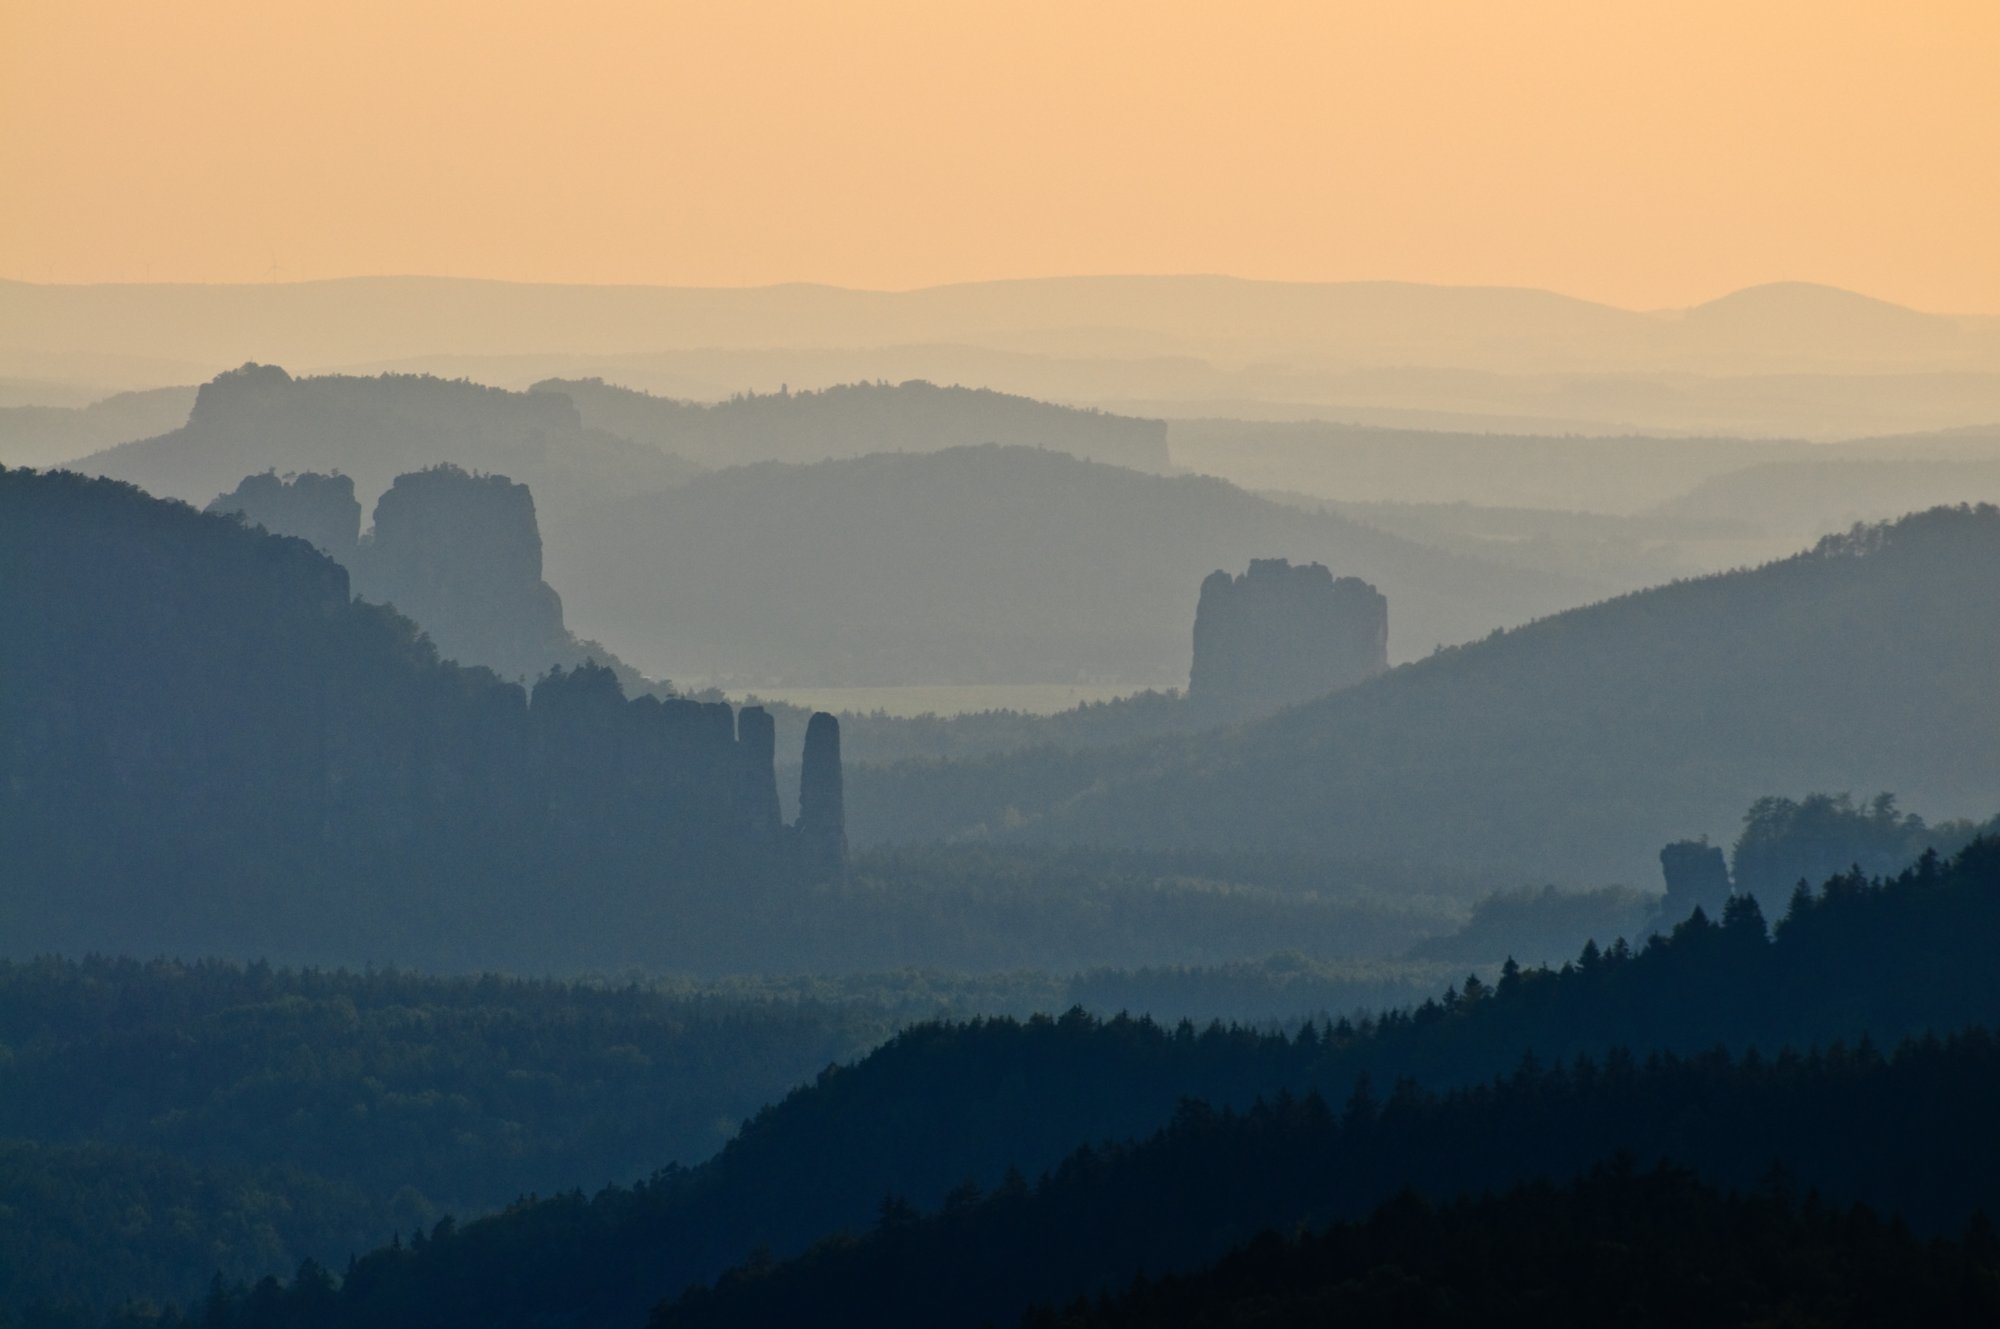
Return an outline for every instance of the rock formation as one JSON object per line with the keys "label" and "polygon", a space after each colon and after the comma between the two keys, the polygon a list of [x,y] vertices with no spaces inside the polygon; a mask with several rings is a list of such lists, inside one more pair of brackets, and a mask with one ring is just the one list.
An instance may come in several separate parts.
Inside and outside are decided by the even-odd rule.
{"label": "rock formation", "polygon": [[746,826],[759,833],[774,835],[783,827],[775,768],[776,726],[774,717],[761,706],[744,706],[736,715],[736,736],[738,764],[737,806]]}
{"label": "rock formation", "polygon": [[542,543],[529,488],[498,475],[472,475],[454,466],[442,466],[398,477],[377,502],[372,532],[358,552],[357,589],[363,597],[390,603],[424,627],[445,657],[487,665],[505,677],[532,677],[571,657],[574,646],[564,626],[560,597],[542,579]]}
{"label": "rock formation", "polygon": [[1254,559],[1243,576],[1216,570],[1202,584],[1195,618],[1189,698],[1197,704],[1235,711],[1270,709],[1316,697],[1357,683],[1387,669],[1387,600],[1370,584],[1352,576],[1337,579],[1321,564],[1294,565],[1283,559]]}
{"label": "rock formation", "polygon": [[1659,916],[1666,927],[1684,920],[1699,906],[1711,919],[1719,918],[1733,891],[1732,881],[1722,849],[1703,840],[1676,841],[1662,848],[1659,856],[1665,884],[1665,895],[1659,907]]}
{"label": "rock formation", "polygon": [[234,491],[217,497],[206,506],[209,513],[239,513],[249,524],[261,526],[271,533],[301,537],[352,571],[360,536],[361,508],[349,476],[306,473],[281,477],[271,470],[244,478]]}
{"label": "rock formation", "polygon": [[573,667],[593,660],[610,665],[628,693],[651,685],[595,643],[579,641],[565,626],[560,596],[542,580],[542,544],[533,497],[526,486],[499,475],[478,475],[447,465],[399,476],[376,504],[372,531],[363,537],[353,482],[343,474],[253,475],[207,505],[210,512],[234,512],[273,533],[305,538],[349,570],[356,596],[392,605],[424,629],[445,659],[485,666],[510,679],[534,679],[554,667]]}
{"label": "rock formation", "polygon": [[829,713],[816,712],[808,722],[801,764],[799,814],[793,831],[801,865],[813,879],[829,879],[844,873],[846,848],[843,787],[838,719]]}

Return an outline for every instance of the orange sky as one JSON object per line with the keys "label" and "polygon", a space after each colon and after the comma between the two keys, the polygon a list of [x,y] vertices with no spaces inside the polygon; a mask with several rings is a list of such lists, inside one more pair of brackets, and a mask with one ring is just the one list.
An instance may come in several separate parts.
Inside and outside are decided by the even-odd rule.
{"label": "orange sky", "polygon": [[1066,3],[514,3],[0,0],[0,275],[42,281],[295,279],[371,272],[729,285],[804,279],[884,288],[1030,274],[1209,271],[1268,278],[1380,278],[1541,286],[1630,306],[1684,305],[1760,280],[1817,279],[1935,310],[2000,313],[2000,1],[1546,0]]}

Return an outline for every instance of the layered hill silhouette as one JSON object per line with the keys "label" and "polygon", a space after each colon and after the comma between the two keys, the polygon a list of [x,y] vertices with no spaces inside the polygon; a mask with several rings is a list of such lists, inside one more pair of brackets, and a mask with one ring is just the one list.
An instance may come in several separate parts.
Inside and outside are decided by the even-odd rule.
{"label": "layered hill silhouette", "polygon": [[809,462],[881,452],[932,451],[947,447],[991,443],[1045,447],[1087,459],[1149,471],[1165,471],[1169,465],[1166,423],[1070,408],[988,390],[923,382],[845,384],[816,391],[740,394],[722,402],[704,403],[659,397],[596,380],[549,379],[535,384],[531,391],[559,393],[575,403],[585,424],[714,467],[767,461]]}
{"label": "layered hill silhouette", "polygon": [[877,346],[928,342],[1035,346],[1065,353],[1229,346],[1309,348],[1358,356],[1365,363],[1567,368],[1675,364],[1723,356],[1788,366],[1867,363],[1876,367],[1992,354],[1977,329],[1833,288],[1795,282],[1750,288],[1686,311],[1638,312],[1526,288],[1436,286],[1393,282],[1305,283],[1244,280],[1220,276],[1097,276],[962,283],[893,293],[802,284],[740,289],[546,285],[420,277],[382,277],[249,285],[0,285],[0,344],[235,362],[258,355],[320,366],[434,352],[446,346],[468,354],[555,353],[578,355],[660,347]]}
{"label": "layered hill silhouette", "polygon": [[1049,760],[1031,752],[955,763],[915,763],[855,773],[848,802],[861,840],[980,834],[1118,845],[1247,846],[1484,869],[1508,887],[1524,880],[1651,881],[1659,844],[1701,832],[1723,839],[1743,807],[1770,790],[1890,788],[1945,815],[1984,816],[2000,797],[2000,709],[1991,705],[1993,661],[2000,658],[2000,510],[1986,506],[1929,511],[1824,540],[1811,551],[1760,568],[1686,581],[1573,610],[1416,663],[1243,729]]}
{"label": "layered hill silhouette", "polygon": [[1052,681],[1097,677],[1151,684],[1186,679],[1189,629],[1202,579],[1218,568],[1242,569],[1254,558],[1284,557],[1369,581],[1389,598],[1389,658],[1404,659],[1591,598],[1589,584],[1442,553],[1337,516],[1303,512],[1207,478],[1149,476],[1040,449],[980,445],[926,454],[882,454],[803,467],[766,464],[711,473],[678,488],[603,506],[569,527],[551,523],[546,536],[572,619],[640,668],[673,677],[777,674],[744,682],[870,683]]}
{"label": "layered hill silhouette", "polygon": [[[1534,432],[1657,430],[1836,437],[2000,420],[2000,335],[1988,323],[1912,311],[1837,289],[1796,282],[1754,288],[1684,311],[1630,311],[1538,290],[1381,282],[1285,284],[1208,276],[1105,276],[972,283],[891,293],[807,285],[738,289],[537,285],[416,277],[226,286],[0,284],[0,346],[37,347],[33,355],[0,356],[0,371],[102,382],[108,389],[197,380],[247,359],[276,360],[303,372],[422,371],[524,388],[539,379],[597,377],[675,396],[715,400],[749,388],[770,392],[884,378],[960,382],[1140,415],[1240,415]],[[144,364],[145,380],[105,378],[108,365]]]}
{"label": "layered hill silhouette", "polygon": [[109,446],[165,433],[185,423],[194,403],[195,388],[172,387],[119,393],[81,406],[31,405],[0,407],[0,464],[42,467],[67,462]]}
{"label": "layered hill silhouette", "polygon": [[10,886],[0,899],[0,944],[8,953],[176,950],[351,960],[420,958],[438,966],[666,962],[714,948],[719,929],[757,931],[756,901],[784,891],[839,838],[837,730],[816,760],[810,727],[805,766],[834,784],[834,814],[803,830],[782,826],[769,715],[682,699],[626,698],[608,668],[551,672],[529,688],[447,662],[400,614],[352,599],[347,571],[303,540],[276,536],[99,478],[0,470],[0,815]]}
{"label": "layered hill silhouette", "polygon": [[684,482],[699,468],[650,446],[585,427],[572,403],[559,395],[514,393],[466,382],[414,376],[296,378],[274,365],[247,364],[203,384],[184,427],[95,453],[71,463],[72,470],[135,483],[157,495],[199,504],[231,489],[246,475],[262,472],[340,472],[352,478],[360,501],[370,504],[398,475],[442,463],[507,475],[530,486],[544,510],[567,511],[609,495],[645,492]]}

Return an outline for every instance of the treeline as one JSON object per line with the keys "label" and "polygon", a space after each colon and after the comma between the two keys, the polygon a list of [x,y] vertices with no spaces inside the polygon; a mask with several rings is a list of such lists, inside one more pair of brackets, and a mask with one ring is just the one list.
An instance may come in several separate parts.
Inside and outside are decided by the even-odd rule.
{"label": "treeline", "polygon": [[1610,1318],[1633,1329],[1790,1324],[1836,1328],[1901,1324],[1970,1328],[2000,1321],[2000,1248],[1989,1223],[1974,1220],[1959,1240],[1924,1239],[1868,1206],[1831,1206],[1776,1186],[1746,1192],[1705,1186],[1690,1171],[1664,1165],[1644,1173],[1616,1158],[1560,1188],[1544,1182],[1437,1206],[1408,1191],[1363,1219],[1288,1238],[1269,1230],[1198,1274],[1137,1281],[1119,1295],[1030,1312],[1024,1329],[1174,1329],[1255,1323],[1272,1329],[1300,1329],[1332,1323],[1390,1324],[1409,1329],[1598,1329]]}
{"label": "treeline", "polygon": [[312,1256],[332,1263],[444,1215],[489,1213],[525,1194],[641,1178],[665,1162],[697,1163],[721,1147],[741,1120],[831,1063],[864,1054],[906,1019],[954,1009],[957,993],[917,990],[819,994],[743,984],[728,993],[681,986],[432,978],[397,971],[304,971],[229,964],[47,959],[0,966],[0,1308],[38,1306],[87,1318],[133,1296],[185,1301],[214,1273],[249,1282]]}
{"label": "treeline", "polygon": [[1498,892],[1478,902],[1459,931],[1420,942],[1409,954],[1416,960],[1496,963],[1506,956],[1530,964],[1567,957],[1589,939],[1606,946],[1620,937],[1637,944],[1656,931],[1672,928],[1699,906],[1713,916],[1725,911],[1733,894],[1753,895],[1767,912],[1783,912],[1798,885],[1858,871],[1867,877],[1894,876],[1928,852],[1949,857],[1981,836],[2000,837],[2000,814],[1982,823],[1952,818],[1932,825],[1913,812],[1900,812],[1894,795],[1884,792],[1862,803],[1848,794],[1812,793],[1799,800],[1774,795],[1758,799],[1747,810],[1729,858],[1705,840],[1672,844],[1660,854],[1669,890],[1662,896],[1619,887],[1564,892],[1551,887]]}
{"label": "treeline", "polygon": [[715,403],[676,400],[586,378],[543,380],[529,391],[558,395],[573,401],[585,425],[717,467],[767,461],[808,462],[887,451],[930,451],[948,447],[993,443],[1046,447],[1092,460],[1161,473],[1169,468],[1166,422],[1057,405],[987,389],[936,385],[919,379],[901,383],[859,382],[800,392],[746,393]]}
{"label": "treeline", "polygon": [[742,1120],[831,1064],[863,1055],[899,1028],[918,1022],[1065,1008],[1216,1014],[1297,1025],[1301,1013],[1399,1005],[1440,988],[1448,977],[1435,966],[1335,965],[1294,956],[1216,968],[1099,969],[1069,978],[1031,970],[975,977],[924,971],[803,978],[558,982],[485,976],[459,980],[395,971],[288,970],[260,964],[48,958],[0,965],[0,1314],[31,1311],[35,1323],[87,1322],[132,1297],[184,1304],[215,1274],[247,1285],[313,1258],[334,1267],[394,1235],[491,1212],[524,1195],[641,1178],[668,1161],[694,1165],[721,1148]]}
{"label": "treeline", "polygon": [[[1140,1266],[1157,1272],[1183,1218],[1198,1239],[1173,1259],[1203,1261],[1263,1226],[1327,1214],[1328,1176],[1353,1214],[1409,1183],[1443,1193],[1583,1167],[1625,1146],[1753,1181],[1776,1157],[1801,1174],[1932,1223],[1958,1224],[2000,1184],[2000,1165],[1979,1106],[2000,1088],[2000,1053],[1986,1036],[1916,1047],[1887,1064],[1875,1049],[1930,1032],[2000,1024],[1989,951],[2000,917],[2000,844],[1982,840],[1947,865],[1931,857],[1887,883],[1846,876],[1798,896],[1772,937],[1747,897],[1720,924],[1699,915],[1641,949],[1591,947],[1562,969],[1507,970],[1495,984],[1474,980],[1412,1010],[1303,1026],[1293,1035],[1087,1016],[920,1026],[753,1118],[715,1160],[695,1170],[666,1170],[643,1185],[533,1204],[361,1262],[372,1272],[339,1288],[345,1312],[376,1326],[618,1324],[762,1248],[783,1259],[829,1235],[875,1227],[888,1193],[895,1223],[943,1207],[999,1216],[1011,1200],[971,1201],[1048,1169],[1066,1194],[1096,1197],[1075,1211],[1048,1204],[1014,1232],[1047,1256],[1051,1281],[1102,1252],[1089,1277],[1123,1279]],[[1151,1189],[1083,1188],[1105,1151],[1078,1142],[1144,1138],[1189,1097],[1209,1105],[1114,1171]],[[1264,1098],[1204,1161],[1171,1153]],[[1074,1288],[1024,1285],[1021,1262],[996,1274],[1007,1297],[1063,1300]],[[1364,1076],[1369,1127],[1411,1134],[1346,1136],[1339,1120]],[[976,1264],[979,1247],[1012,1252],[998,1227],[952,1249]],[[955,1265],[960,1292],[994,1284],[971,1265]],[[1825,1056],[1777,1055],[1818,1043]],[[1618,1048],[1658,1049],[1641,1062]]]}
{"label": "treeline", "polygon": [[1434,1208],[1412,1192],[1386,1203],[1368,1218],[1288,1240],[1269,1232],[1200,1274],[1137,1282],[1121,1296],[1029,1315],[1026,1329],[1163,1329],[1253,1322],[1278,1329],[1340,1323],[1385,1323],[1415,1329],[1595,1329],[1609,1316],[1636,1329],[1760,1324],[1981,1326],[2000,1320],[2000,1250],[1988,1223],[1970,1223],[1961,1241],[1923,1240],[1866,1206],[1832,1207],[1776,1192],[1725,1192],[1701,1183],[1688,1171],[1664,1166],[1643,1174],[1617,1159],[1560,1188],[1541,1183]]}
{"label": "treeline", "polygon": [[[866,1231],[832,1235],[789,1262],[757,1257],[656,1312],[652,1329],[734,1329],[804,1323],[910,1329],[939,1324],[1009,1324],[1035,1303],[1058,1305],[1125,1286],[1138,1276],[1196,1269],[1263,1230],[1290,1231],[1360,1216],[1404,1189],[1447,1197],[1572,1175],[1619,1154],[1692,1166],[1707,1180],[1736,1187],[1809,1188],[1839,1203],[1867,1202],[1928,1235],[1965,1229],[2000,1188],[2000,1158],[1980,1107],[2000,1086],[2000,1043],[1986,1032],[1908,1045],[1889,1058],[1867,1045],[1769,1057],[1635,1057],[1623,1052],[1547,1067],[1529,1058],[1510,1076],[1441,1096],[1402,1082],[1390,1091],[1359,1084],[1344,1101],[1282,1096],[1237,1113],[1186,1100],[1169,1125],[1139,1144],[1084,1144],[1032,1183],[1016,1172],[990,1191],[963,1184],[926,1216],[895,1195],[884,1198]],[[1503,1238],[1434,1249],[1431,1259],[1462,1264],[1497,1263]],[[1692,1235],[1628,1257],[1672,1262],[1693,1255],[1701,1239]],[[1603,1270],[1592,1267],[1553,1281],[1581,1292]],[[1773,1261],[1773,1276],[1801,1253]]]}

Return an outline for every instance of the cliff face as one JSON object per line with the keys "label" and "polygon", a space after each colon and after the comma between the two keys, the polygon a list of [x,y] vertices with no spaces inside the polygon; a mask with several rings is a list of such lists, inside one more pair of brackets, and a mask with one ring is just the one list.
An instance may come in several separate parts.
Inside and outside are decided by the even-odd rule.
{"label": "cliff face", "polygon": [[1218,570],[1203,581],[1195,619],[1189,697],[1197,703],[1234,709],[1271,708],[1306,700],[1355,684],[1387,669],[1387,600],[1371,585],[1353,576],[1335,579],[1323,564],[1293,565],[1284,559],[1254,559],[1247,573],[1235,577]]}
{"label": "cliff face", "polygon": [[486,665],[506,677],[532,677],[575,656],[574,644],[565,628],[560,597],[542,579],[542,543],[529,487],[496,475],[475,476],[451,465],[398,476],[376,505],[372,532],[358,549],[357,590],[363,597],[391,604],[423,626],[446,657]]}
{"label": "cliff face", "polygon": [[810,879],[824,880],[843,874],[847,847],[838,718],[820,711],[808,721],[801,763],[799,814],[794,830],[800,864]]}
{"label": "cliff face", "polygon": [[348,476],[307,473],[283,477],[268,471],[245,477],[236,489],[209,502],[205,512],[240,514],[248,524],[261,526],[272,533],[301,537],[352,571],[360,537],[361,505],[355,497],[353,481]]}
{"label": "cliff face", "polygon": [[1669,924],[1680,922],[1700,906],[1712,919],[1719,918],[1733,890],[1730,874],[1722,849],[1702,841],[1678,841],[1663,847],[1659,855],[1666,892],[1661,907],[1661,916]]}
{"label": "cliff face", "polygon": [[353,481],[345,475],[252,475],[208,505],[207,512],[235,513],[273,533],[304,538],[351,571],[355,595],[391,605],[424,629],[445,658],[490,668],[507,679],[534,679],[556,666],[572,667],[594,659],[612,666],[629,689],[641,680],[599,647],[578,641],[566,628],[560,596],[542,580],[542,543],[534,500],[527,486],[498,475],[476,475],[448,465],[399,476],[376,503],[372,530],[363,537]]}

